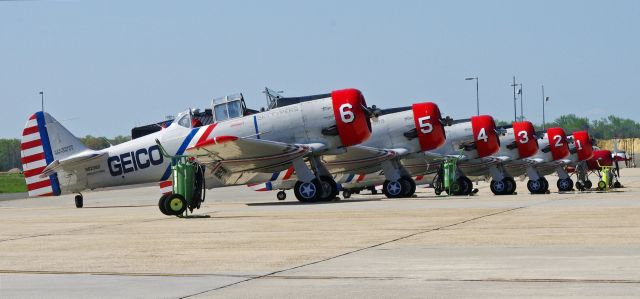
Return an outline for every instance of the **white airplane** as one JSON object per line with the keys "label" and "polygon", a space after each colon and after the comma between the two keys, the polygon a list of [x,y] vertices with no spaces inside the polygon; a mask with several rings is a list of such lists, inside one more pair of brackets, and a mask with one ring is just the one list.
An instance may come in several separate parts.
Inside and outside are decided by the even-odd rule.
{"label": "white airplane", "polygon": [[[170,215],[180,215],[188,208],[192,210],[199,207],[203,198],[200,187],[209,189],[218,187],[262,182],[260,173],[285,170],[292,166],[296,171],[298,180],[295,185],[296,195],[306,200],[314,200],[331,197],[323,186],[330,185],[337,190],[334,180],[323,181],[315,169],[310,169],[303,159],[318,161],[320,156],[345,153],[346,147],[356,145],[368,139],[371,133],[370,117],[376,114],[375,108],[368,108],[361,92],[355,89],[343,89],[327,94],[297,98],[293,101],[275,103],[271,109],[263,112],[247,109],[241,95],[226,97],[220,101],[214,100],[211,110],[205,110],[206,118],[195,119],[193,111],[189,110],[179,114],[168,127],[157,132],[102,150],[90,150],[48,113],[38,112],[31,116],[24,127],[21,148],[22,164],[30,196],[43,196],[78,193],[75,198],[77,207],[83,207],[82,190],[170,180],[171,174],[171,159],[163,154],[163,150],[172,155],[185,155],[193,159],[195,181],[192,194],[194,199],[188,203],[182,195],[174,193],[160,197],[159,205],[161,212]],[[197,122],[208,119],[202,126],[194,127]]]}
{"label": "white airplane", "polygon": [[[323,158],[324,165],[343,187],[343,197],[349,197],[351,193],[366,189],[371,189],[376,185],[383,185],[382,191],[388,198],[407,197],[413,195],[416,184],[412,176],[416,175],[415,166],[428,167],[425,161],[441,161],[452,156],[460,158],[461,150],[463,159],[470,160],[487,156],[497,151],[499,144],[494,121],[490,116],[477,116],[468,121],[455,123],[449,119],[442,119],[439,109],[432,103],[419,103],[412,106],[383,110],[381,115],[373,120],[373,132],[371,138],[362,144],[349,149],[353,154]],[[290,188],[294,177],[289,172],[283,175],[274,174],[275,179],[269,182],[251,186],[254,190],[263,191],[281,189],[277,199],[287,198],[283,191]],[[372,155],[362,155],[353,149],[371,149]],[[469,193],[471,187],[469,182]],[[374,155],[375,150],[378,154]]]}
{"label": "white airplane", "polygon": [[[540,149],[537,154],[531,157],[524,159],[527,163],[523,164],[506,165],[507,171],[513,176],[527,175],[529,178],[527,185],[528,190],[533,194],[541,194],[546,193],[549,189],[549,184],[544,176],[556,172],[559,177],[557,184],[559,191],[570,191],[573,187],[573,182],[565,169],[566,166],[574,165],[581,161],[587,160],[591,157],[593,152],[590,137],[586,131],[576,132],[569,139],[566,135],[563,128],[548,128],[546,132],[538,141]],[[570,146],[569,140],[573,141]]]}

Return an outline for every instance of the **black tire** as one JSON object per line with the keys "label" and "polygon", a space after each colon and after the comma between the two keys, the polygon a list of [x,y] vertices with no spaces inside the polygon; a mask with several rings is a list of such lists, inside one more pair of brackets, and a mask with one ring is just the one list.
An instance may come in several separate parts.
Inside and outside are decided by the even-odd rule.
{"label": "black tire", "polygon": [[76,195],[75,198],[75,204],[76,208],[82,208],[83,206],[83,196],[81,195]]}
{"label": "black tire", "polygon": [[286,199],[286,195],[285,191],[281,191],[283,190],[279,191],[276,195],[277,199],[280,201],[282,201]]}
{"label": "black tire", "polygon": [[186,200],[182,195],[178,194],[170,194],[165,197],[164,204],[165,209],[168,214],[177,216],[183,214],[186,210],[188,206]]}
{"label": "black tire", "polygon": [[588,180],[584,182],[584,185],[585,189],[591,189],[593,186],[592,182],[589,180]]}
{"label": "black tire", "polygon": [[461,191],[461,195],[469,195],[473,193],[473,183],[468,177],[464,176],[463,176],[459,178],[459,183],[462,187]]}
{"label": "black tire", "polygon": [[542,193],[547,193],[545,192],[549,190],[549,184],[546,178],[544,177],[540,177],[540,180],[543,182],[544,186],[544,192]]}
{"label": "black tire", "polygon": [[351,191],[347,190],[343,190],[342,194],[343,198],[347,199],[351,197],[352,193]]}
{"label": "black tire", "polygon": [[320,199],[321,191],[321,185],[319,179],[313,179],[310,183],[305,183],[301,181],[297,181],[294,187],[294,192],[295,196],[298,200],[298,201],[306,203],[315,202]]}
{"label": "black tire", "polygon": [[402,179],[402,178],[397,181],[393,181],[385,180],[384,184],[383,185],[383,191],[384,195],[388,198],[399,198],[403,196],[406,192],[405,189],[406,184],[403,184]]}
{"label": "black tire", "polygon": [[584,184],[581,182],[579,181],[575,183],[576,190],[577,188],[580,191],[584,191],[585,189]]}
{"label": "black tire", "polygon": [[158,206],[163,215],[171,216],[173,214],[168,213],[165,207],[165,201],[166,197],[170,195],[170,193],[166,194],[163,194],[160,198],[158,204]]}
{"label": "black tire", "polygon": [[377,188],[376,190],[374,186],[371,190],[370,188],[371,194],[372,195],[377,195],[378,193]]}
{"label": "black tire", "polygon": [[506,195],[506,191],[507,192],[509,187],[508,183],[504,180],[499,181],[495,180],[492,180],[490,184],[490,188],[492,192],[496,195]]}
{"label": "black tire", "polygon": [[615,181],[617,182],[614,182],[613,187],[616,188],[621,188],[622,186],[620,182],[619,181]]}
{"label": "black tire", "polygon": [[508,186],[509,187],[505,195],[511,195],[515,193],[517,186],[517,185],[515,181],[512,177],[505,177],[504,179]]}
{"label": "black tire", "polygon": [[408,177],[405,177],[401,178],[402,182],[404,185],[406,189],[406,191],[403,196],[403,197],[407,198],[412,196],[415,194],[416,188],[416,184],[414,180],[412,178]]}
{"label": "black tire", "polygon": [[539,180],[529,180],[527,183],[527,188],[531,194],[541,194],[545,192],[544,188],[544,184],[542,180],[538,179]]}
{"label": "black tire", "polygon": [[321,186],[321,194],[319,200],[322,201],[330,201],[336,198],[336,197],[339,193],[338,187],[337,184],[334,179],[328,176],[320,176],[319,178]]}
{"label": "black tire", "polygon": [[559,191],[564,192],[573,190],[574,183],[572,179],[568,178],[564,179],[558,179],[557,183],[557,187]]}

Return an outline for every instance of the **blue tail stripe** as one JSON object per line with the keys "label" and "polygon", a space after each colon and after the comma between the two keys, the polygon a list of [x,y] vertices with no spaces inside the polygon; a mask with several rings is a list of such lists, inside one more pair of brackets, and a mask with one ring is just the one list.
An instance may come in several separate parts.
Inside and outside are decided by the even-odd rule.
{"label": "blue tail stripe", "polygon": [[[196,134],[198,132],[199,128],[193,128],[181,145],[175,155],[182,155],[186,149],[188,145]],[[164,181],[168,179],[171,173],[171,165],[169,165],[166,170],[161,179],[161,181]]]}
{"label": "blue tail stripe", "polygon": [[277,179],[280,173],[281,172],[274,172],[272,175],[272,176],[269,181],[273,181]]}
{"label": "blue tail stripe", "polygon": [[[54,159],[52,152],[48,135],[47,129],[45,125],[45,120],[43,112],[39,111],[41,112],[36,112],[36,118],[41,140],[45,155],[47,165],[49,165]],[[54,195],[60,195],[61,193],[57,176],[57,173],[50,176],[49,178],[51,181],[52,190]]]}

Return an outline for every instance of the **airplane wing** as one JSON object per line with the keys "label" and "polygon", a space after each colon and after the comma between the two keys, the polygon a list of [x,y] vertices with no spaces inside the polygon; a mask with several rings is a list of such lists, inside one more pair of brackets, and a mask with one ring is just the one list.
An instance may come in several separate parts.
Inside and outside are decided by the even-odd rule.
{"label": "airplane wing", "polygon": [[303,156],[310,152],[311,148],[304,145],[284,143],[251,138],[241,138],[233,136],[219,136],[206,140],[186,149],[185,154],[194,158],[200,163],[207,165],[215,165],[213,169],[218,169],[223,166],[224,171],[233,172],[242,172],[246,171],[263,172],[273,172],[283,170],[289,167],[290,162],[295,159]]}
{"label": "airplane wing", "polygon": [[93,151],[89,151],[87,152],[82,152],[60,160],[55,160],[45,167],[45,168],[39,176],[40,178],[44,178],[49,176],[59,171],[60,170],[71,171],[81,165],[88,162],[97,160],[107,157],[107,152],[97,153]]}
{"label": "airplane wing", "polygon": [[325,166],[330,173],[348,173],[369,172],[381,169],[380,164],[384,161],[392,159],[400,155],[402,155],[407,151],[403,149],[381,149],[358,145],[356,146],[348,147],[345,153],[338,155],[326,155],[321,158]]}

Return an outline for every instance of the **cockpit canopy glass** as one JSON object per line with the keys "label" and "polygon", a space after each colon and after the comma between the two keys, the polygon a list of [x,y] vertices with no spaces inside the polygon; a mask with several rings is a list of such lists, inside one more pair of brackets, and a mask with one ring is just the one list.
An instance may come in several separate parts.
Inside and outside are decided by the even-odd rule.
{"label": "cockpit canopy glass", "polygon": [[188,110],[181,113],[175,118],[174,123],[176,123],[181,126],[187,128],[191,128],[191,115],[189,110]]}
{"label": "cockpit canopy glass", "polygon": [[229,119],[237,118],[243,116],[243,98],[241,94],[234,95],[216,99],[213,100],[213,107],[215,119],[216,122],[223,121]]}

